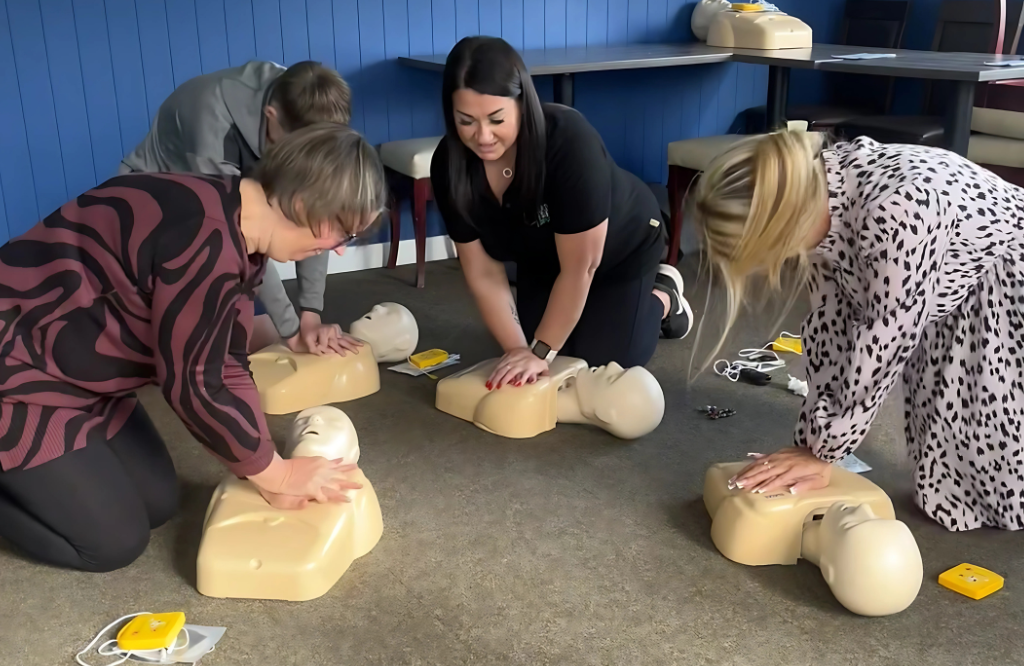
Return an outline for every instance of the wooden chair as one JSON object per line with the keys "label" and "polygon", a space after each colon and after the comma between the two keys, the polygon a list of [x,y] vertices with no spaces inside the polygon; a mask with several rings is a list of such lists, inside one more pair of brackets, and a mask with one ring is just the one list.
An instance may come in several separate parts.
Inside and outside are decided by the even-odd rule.
{"label": "wooden chair", "polygon": [[430,166],[433,153],[442,137],[428,137],[387,142],[380,146],[380,155],[388,178],[392,199],[390,208],[391,226],[391,243],[388,264],[388,269],[394,269],[397,264],[401,226],[401,203],[404,198],[410,197],[415,238],[417,271],[416,288],[423,288],[425,281],[426,203],[434,199],[430,179]]}

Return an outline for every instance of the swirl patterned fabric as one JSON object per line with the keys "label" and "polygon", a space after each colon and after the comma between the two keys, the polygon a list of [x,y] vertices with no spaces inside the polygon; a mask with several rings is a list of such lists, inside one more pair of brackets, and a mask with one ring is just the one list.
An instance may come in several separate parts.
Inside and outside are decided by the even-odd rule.
{"label": "swirl patterned fabric", "polygon": [[248,364],[247,347],[253,324],[254,296],[266,266],[266,258],[248,254],[240,227],[240,178],[165,174],[134,174],[115,177],[76,198],[0,248],[0,467],[5,471],[36,466],[116,434],[136,405],[135,390],[154,383],[193,435],[237,476],[262,472],[275,453]]}

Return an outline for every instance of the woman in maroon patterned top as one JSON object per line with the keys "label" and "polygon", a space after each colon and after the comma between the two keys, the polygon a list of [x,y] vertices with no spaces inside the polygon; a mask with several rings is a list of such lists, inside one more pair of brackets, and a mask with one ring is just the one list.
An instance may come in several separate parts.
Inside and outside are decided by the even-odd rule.
{"label": "woman in maroon patterned top", "polygon": [[272,505],[295,509],[310,501],[344,501],[343,489],[360,487],[344,478],[355,466],[319,458],[284,460],[275,452],[247,361],[248,343],[252,333],[254,298],[268,259],[298,260],[326,251],[339,252],[378,217],[385,201],[384,173],[376,153],[357,132],[340,125],[320,124],[292,134],[267,151],[251,178],[137,173],[115,177],[73,200],[0,249],[0,536],[45,563],[91,571],[110,571],[130,564],[146,549],[151,529],[166,522],[177,510],[178,485],[171,457],[133,392],[154,382],[194,436],[237,476],[249,478]]}

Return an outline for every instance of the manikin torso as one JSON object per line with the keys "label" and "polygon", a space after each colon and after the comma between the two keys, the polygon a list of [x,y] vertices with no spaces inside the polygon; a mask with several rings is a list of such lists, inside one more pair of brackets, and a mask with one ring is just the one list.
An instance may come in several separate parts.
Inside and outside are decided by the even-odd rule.
{"label": "manikin torso", "polygon": [[891,501],[879,487],[861,475],[833,466],[828,487],[822,489],[792,493],[786,490],[758,493],[730,486],[728,480],[741,471],[748,462],[712,464],[705,476],[704,503],[712,520],[711,539],[724,556],[738,563],[754,566],[793,564],[802,558],[818,566],[837,599],[851,612],[868,616],[890,615],[901,611],[916,599],[922,580],[922,561],[916,542],[906,525],[896,519]]}
{"label": "manikin torso", "polygon": [[351,335],[370,344],[377,362],[399,362],[405,360],[414,353],[419,340],[418,326],[411,312],[402,305],[391,302],[377,304],[365,315],[351,324],[350,329]]}
{"label": "manikin torso", "polygon": [[436,405],[439,410],[468,421],[489,432],[509,438],[529,438],[554,428],[557,423],[587,424],[599,427],[620,438],[633,439],[646,435],[660,425],[665,409],[664,395],[656,379],[644,367],[625,369],[615,363],[590,369],[581,359],[559,356],[551,362],[548,374],[532,384],[488,390],[485,384],[500,359],[484,361],[440,381],[437,388]]}
{"label": "manikin torso", "polygon": [[[380,539],[383,529],[381,510],[375,491],[360,469],[348,478],[363,484],[361,489],[347,491],[350,503],[311,503],[301,510],[282,510],[271,507],[248,480],[227,477],[216,490],[207,511],[197,563],[197,587],[202,594],[215,597],[273,599],[297,601],[312,599],[324,595],[347,570],[354,560],[368,553]],[[291,457],[318,456],[354,463],[359,459],[358,439],[353,424],[342,411],[330,406],[320,406],[303,411],[297,416],[290,433]]]}
{"label": "manikin torso", "polygon": [[356,352],[347,352],[344,356],[334,353],[320,355],[293,352],[282,344],[276,344],[249,355],[250,369],[260,395],[262,408],[266,414],[290,414],[321,405],[355,400],[377,392],[380,388],[379,368],[370,345],[365,345]]}

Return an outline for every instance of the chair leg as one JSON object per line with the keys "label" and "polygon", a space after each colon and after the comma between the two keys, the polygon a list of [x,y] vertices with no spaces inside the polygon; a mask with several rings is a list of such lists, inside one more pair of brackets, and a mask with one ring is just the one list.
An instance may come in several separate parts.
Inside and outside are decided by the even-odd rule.
{"label": "chair leg", "polygon": [[431,183],[429,178],[415,180],[414,187],[414,204],[413,217],[417,260],[417,279],[416,284],[417,288],[423,288],[425,280],[425,254],[426,232],[426,205],[431,192]]}
{"label": "chair leg", "polygon": [[398,195],[394,195],[390,207],[391,233],[391,239],[389,255],[387,267],[393,270],[397,265],[398,251],[401,238],[401,199]]}
{"label": "chair leg", "polygon": [[669,165],[668,194],[670,207],[669,240],[667,263],[674,266],[678,263],[683,217],[683,208],[686,192],[698,172],[684,167]]}

